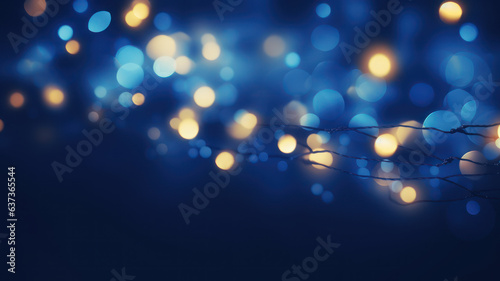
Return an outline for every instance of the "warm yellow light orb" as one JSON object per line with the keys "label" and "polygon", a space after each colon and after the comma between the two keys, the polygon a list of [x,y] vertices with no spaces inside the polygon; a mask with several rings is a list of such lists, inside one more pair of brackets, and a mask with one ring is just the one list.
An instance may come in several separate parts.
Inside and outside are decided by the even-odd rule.
{"label": "warm yellow light orb", "polygon": [[196,137],[199,131],[199,126],[197,122],[195,120],[191,119],[185,119],[180,122],[178,129],[178,131],[181,137],[185,139],[192,139]]}
{"label": "warm yellow light orb", "polygon": [[78,41],[74,40],[71,40],[66,43],[66,49],[68,53],[73,55],[78,53],[80,49],[80,45]]}
{"label": "warm yellow light orb", "polygon": [[273,57],[277,57],[283,54],[285,50],[285,44],[284,40],[280,37],[275,35],[272,35],[267,38],[264,43],[263,47],[264,51],[268,56]]}
{"label": "warm yellow light orb", "polygon": [[318,148],[322,145],[323,142],[321,136],[317,134],[312,134],[308,136],[306,141],[308,146],[313,149]]}
{"label": "warm yellow light orb", "polygon": [[400,195],[401,199],[406,203],[411,203],[415,201],[417,195],[416,190],[412,187],[408,187],[405,187],[401,190]]}
{"label": "warm yellow light orb", "polygon": [[179,113],[179,117],[181,120],[188,119],[194,119],[196,117],[195,113],[192,109],[188,108],[182,108]]}
{"label": "warm yellow light orb", "polygon": [[500,138],[495,141],[496,146],[500,149]]}
{"label": "warm yellow light orb", "polygon": [[146,47],[146,52],[149,57],[154,60],[160,57],[165,56],[171,57],[175,54],[176,50],[176,43],[174,39],[168,36],[164,35],[158,35],[150,40]]}
{"label": "warm yellow light orb", "polygon": [[135,105],[139,106],[143,104],[145,100],[145,96],[141,93],[137,93],[132,96],[132,101]]}
{"label": "warm yellow light orb", "polygon": [[17,108],[19,108],[23,106],[24,102],[24,97],[21,93],[17,92],[16,92],[11,95],[9,100],[12,107]]}
{"label": "warm yellow light orb", "polygon": [[142,22],[142,20],[135,15],[133,11],[128,11],[125,16],[125,20],[126,24],[130,26],[131,27],[135,27],[139,26]]}
{"label": "warm yellow light orb", "polygon": [[454,2],[450,1],[444,3],[440,6],[439,13],[440,17],[442,21],[448,24],[453,24],[459,21],[462,15],[462,9],[459,4],[458,4]]}
{"label": "warm yellow light orb", "polygon": [[500,137],[500,124],[497,131],[497,132],[499,139]]}
{"label": "warm yellow light orb", "polygon": [[[465,154],[462,157],[463,160],[460,160],[459,164],[459,168],[460,172],[464,175],[483,174],[487,172],[486,166],[480,165],[473,163],[474,162],[481,163],[485,163],[487,160],[481,152],[477,151],[470,151]],[[477,180],[481,178],[481,176],[468,176],[467,178],[474,180]],[[469,159],[471,161],[465,161]]]}
{"label": "warm yellow light orb", "polygon": [[204,34],[201,38],[201,41],[203,45],[204,45],[210,42],[216,42],[216,38],[211,34],[209,33]]}
{"label": "warm yellow light orb", "polygon": [[235,162],[235,159],[233,155],[229,152],[223,151],[225,152],[222,152],[216,157],[215,162],[217,166],[218,167],[223,170],[228,170],[232,168]]}
{"label": "warm yellow light orb", "polygon": [[196,90],[193,97],[196,104],[201,107],[205,108],[209,107],[214,103],[215,99],[215,93],[210,87],[204,86]]}
{"label": "warm yellow light orb", "polygon": [[215,60],[220,56],[221,50],[219,46],[216,42],[208,42],[203,46],[202,53],[204,58],[211,61]]}
{"label": "warm yellow light orb", "polygon": [[64,93],[59,89],[55,87],[51,86],[44,88],[44,93],[43,93],[45,101],[49,106],[54,107],[60,107],[64,100]]}
{"label": "warm yellow light orb", "polygon": [[295,150],[297,143],[296,139],[291,135],[283,135],[278,141],[278,147],[280,151],[287,154],[291,153]]}
{"label": "warm yellow light orb", "polygon": [[314,148],[313,153],[309,154],[309,161],[313,162],[314,163],[323,164],[321,165],[314,164],[312,165],[314,168],[321,169],[326,169],[328,168],[324,166],[331,166],[333,163],[333,157],[331,153],[329,152],[319,152],[317,151],[322,151],[322,149],[315,149]]}
{"label": "warm yellow light orb", "polygon": [[246,112],[239,118],[238,123],[240,124],[247,129],[253,129],[257,124],[257,118],[254,114]]}
{"label": "warm yellow light orb", "polygon": [[180,122],[181,124],[181,119],[176,117],[172,118],[169,122],[169,124],[174,130],[178,130],[179,126]]}
{"label": "warm yellow light orb", "polygon": [[138,18],[142,20],[147,18],[149,15],[150,10],[148,6],[146,4],[142,3],[139,3],[135,5],[132,11],[134,15]]}
{"label": "warm yellow light orb", "polygon": [[176,64],[176,67],[175,72],[182,75],[188,74],[191,71],[193,63],[188,57],[184,56],[180,56],[175,60]]}
{"label": "warm yellow light orb", "polygon": [[396,151],[398,146],[398,143],[396,139],[393,135],[389,134],[383,134],[378,137],[375,142],[375,151],[379,156],[384,157],[389,157],[393,155]]}
{"label": "warm yellow light orb", "polygon": [[369,71],[370,71],[372,75],[382,78],[385,77],[390,73],[391,69],[391,62],[389,58],[386,55],[382,54],[376,54],[370,58],[368,65]]}

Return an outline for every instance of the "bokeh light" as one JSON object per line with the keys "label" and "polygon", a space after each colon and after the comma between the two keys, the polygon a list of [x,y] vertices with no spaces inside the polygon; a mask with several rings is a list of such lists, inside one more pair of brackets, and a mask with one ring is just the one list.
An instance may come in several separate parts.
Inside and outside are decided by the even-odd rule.
{"label": "bokeh light", "polygon": [[410,203],[414,202],[417,196],[416,190],[412,187],[406,186],[408,187],[405,187],[401,190],[400,195],[401,199],[406,203]]}
{"label": "bokeh light", "polygon": [[73,9],[78,13],[84,13],[88,8],[88,4],[87,0],[75,0],[73,3]]}
{"label": "bokeh light", "polygon": [[164,35],[158,35],[149,41],[146,47],[146,52],[148,56],[152,59],[156,59],[163,56],[173,57],[176,51],[176,43],[174,39],[168,36]]}
{"label": "bokeh light", "polygon": [[45,12],[46,6],[47,5],[45,0],[25,0],[24,5],[25,10],[30,16],[35,17],[42,15]]}
{"label": "bokeh light", "polygon": [[178,131],[180,136],[185,139],[192,139],[194,138],[198,135],[199,129],[198,121],[197,123],[194,119],[183,119],[180,123],[178,127]]}
{"label": "bokeh light", "polygon": [[329,16],[331,12],[331,7],[326,3],[322,3],[316,6],[316,14],[321,18],[325,18]]}
{"label": "bokeh light", "polygon": [[[326,169],[333,164],[333,157],[331,153],[327,152],[320,148],[313,150],[313,153],[309,154],[309,161],[313,163],[318,163],[316,164],[312,164],[313,167],[320,170]],[[323,165],[318,165],[318,164],[322,164]]]}
{"label": "bokeh light", "polygon": [[311,35],[311,41],[313,46],[317,49],[321,51],[329,51],[334,49],[338,44],[340,39],[340,35],[339,31],[335,28],[329,25],[320,25],[314,29]]}
{"label": "bokeh light", "polygon": [[198,88],[195,92],[193,96],[195,103],[199,106],[205,108],[209,107],[214,103],[215,99],[215,92],[211,88],[207,86],[203,86],[203,87]]}
{"label": "bokeh light", "polygon": [[175,59],[175,72],[179,74],[184,75],[188,74],[192,69],[194,64],[187,56],[181,56]]}
{"label": "bokeh light", "polygon": [[73,30],[70,26],[66,25],[62,25],[58,30],[58,35],[63,41],[67,41],[72,38],[73,34]]}
{"label": "bokeh light", "polygon": [[77,54],[80,50],[80,45],[78,41],[74,40],[71,40],[67,42],[65,47],[68,53],[73,55]]}
{"label": "bokeh light", "polygon": [[142,20],[146,19],[149,15],[150,11],[149,7],[144,3],[138,3],[133,7],[132,11],[134,15],[138,18]]}
{"label": "bokeh light", "polygon": [[462,39],[468,42],[472,42],[473,41],[477,38],[478,34],[478,30],[476,26],[474,24],[470,23],[466,23],[462,25],[459,32]]}
{"label": "bokeh light", "polygon": [[142,22],[142,20],[137,17],[133,12],[134,11],[128,11],[125,16],[125,21],[128,26],[133,27],[138,27]]}
{"label": "bokeh light", "polygon": [[[459,165],[460,172],[464,175],[480,174],[484,174],[487,170],[484,165],[476,164],[477,163],[485,163],[486,159],[482,153],[478,151],[470,151],[465,154],[461,158],[465,160],[460,160]],[[479,180],[482,176],[468,176],[469,179],[474,180]],[[474,163],[469,161],[475,161],[476,163]],[[471,160],[467,161],[466,160]]]}
{"label": "bokeh light", "polygon": [[369,59],[368,65],[369,71],[370,71],[372,75],[382,78],[387,76],[391,71],[391,67],[392,68],[390,59],[384,54],[379,53],[374,55]]}
{"label": "bokeh light", "polygon": [[330,120],[334,120],[343,114],[345,106],[344,100],[342,96],[339,92],[330,89],[326,89],[319,92],[314,96],[313,101],[313,105],[314,111],[321,119]]}
{"label": "bokeh light", "polygon": [[398,143],[396,139],[393,135],[389,134],[385,134],[381,135],[376,139],[374,147],[375,147],[375,151],[379,156],[384,157],[389,157],[393,155],[396,151],[398,147]]}
{"label": "bokeh light", "polygon": [[99,11],[92,15],[88,23],[88,28],[91,32],[98,33],[103,31],[107,29],[111,22],[111,15],[109,12],[105,11]]}
{"label": "bokeh light", "polygon": [[4,128],[4,122],[1,118],[0,120],[0,132],[2,132]]}
{"label": "bokeh light", "polygon": [[213,61],[217,59],[220,56],[221,50],[219,46],[216,42],[209,42],[205,44],[204,45],[202,51],[203,57],[208,60]]}
{"label": "bokeh light", "polygon": [[117,51],[116,55],[116,59],[120,65],[124,65],[128,63],[132,63],[136,64],[140,66],[143,65],[144,61],[144,55],[142,51],[138,48],[134,46],[128,45],[122,47]]}
{"label": "bokeh light", "polygon": [[43,96],[46,103],[51,107],[59,107],[62,105],[65,98],[64,93],[58,88],[54,86],[48,86],[44,89],[43,94]]}
{"label": "bokeh light", "polygon": [[466,205],[466,209],[469,214],[474,216],[480,213],[480,206],[478,202],[473,200],[469,200]]}
{"label": "bokeh light", "polygon": [[154,24],[157,29],[161,31],[164,31],[170,28],[172,21],[171,17],[167,13],[161,12],[156,15],[154,19]]}
{"label": "bokeh light", "polygon": [[176,72],[176,60],[168,56],[162,56],[155,60],[153,67],[154,72],[160,77],[164,78],[169,77]]}
{"label": "bokeh light", "polygon": [[287,154],[291,153],[295,150],[297,143],[296,139],[291,135],[283,135],[278,141],[278,147],[280,151]]}
{"label": "bokeh light", "polygon": [[135,105],[140,106],[140,105],[144,104],[145,100],[145,96],[141,93],[135,93],[132,97],[132,101]]}
{"label": "bokeh light", "polygon": [[285,58],[285,63],[288,67],[293,68],[297,67],[299,65],[301,60],[299,55],[297,53],[293,52],[289,53],[288,53]]}
{"label": "bokeh light", "polygon": [[264,51],[268,56],[273,57],[277,57],[283,54],[284,52],[286,47],[285,42],[282,38],[276,35],[270,35],[264,42],[263,47]]}
{"label": "bokeh light", "polygon": [[142,82],[144,78],[144,72],[142,68],[138,65],[134,63],[127,63],[119,68],[116,75],[116,78],[119,84],[124,87],[130,89],[134,88],[140,85]]}
{"label": "bokeh light", "polygon": [[462,15],[462,8],[455,2],[450,1],[442,4],[439,9],[439,15],[442,21],[448,24],[453,24],[459,21]]}
{"label": "bokeh light", "polygon": [[387,85],[385,81],[367,74],[362,74],[364,75],[359,76],[356,82],[355,90],[359,97],[364,100],[370,102],[376,102],[380,100],[385,94],[387,89]]}
{"label": "bokeh light", "polygon": [[225,151],[223,151],[216,157],[215,162],[217,166],[218,167],[223,170],[228,170],[232,168],[235,162],[235,159],[232,153]]}
{"label": "bokeh light", "polygon": [[12,107],[17,108],[19,108],[23,106],[25,100],[24,96],[20,93],[18,92],[16,92],[10,95],[9,101]]}

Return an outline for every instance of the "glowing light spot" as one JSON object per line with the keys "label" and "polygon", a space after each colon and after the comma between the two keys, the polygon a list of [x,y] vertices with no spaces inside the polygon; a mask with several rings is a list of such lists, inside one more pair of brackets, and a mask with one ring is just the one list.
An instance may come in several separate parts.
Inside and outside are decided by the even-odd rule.
{"label": "glowing light spot", "polygon": [[178,130],[180,136],[185,139],[191,139],[195,138],[198,134],[199,130],[199,126],[197,122],[195,120],[191,119],[185,119],[180,122]]}
{"label": "glowing light spot", "polygon": [[161,134],[159,129],[155,127],[153,127],[149,129],[147,133],[149,138],[152,140],[158,140]]}
{"label": "glowing light spot", "polygon": [[331,8],[328,4],[324,3],[320,3],[316,8],[316,11],[317,15],[321,18],[325,18],[329,16],[331,12]]}
{"label": "glowing light spot", "polygon": [[17,92],[16,92],[12,94],[9,99],[11,106],[15,108],[19,108],[23,106],[25,100],[23,95],[21,93]]}
{"label": "glowing light spot", "polygon": [[132,101],[135,105],[139,106],[143,104],[145,100],[145,96],[141,93],[137,93],[132,96]]}
{"label": "glowing light spot", "polygon": [[98,33],[103,31],[110,25],[111,21],[111,15],[109,12],[105,11],[99,11],[94,14],[89,20],[88,24],[88,28],[91,32]]}
{"label": "glowing light spot", "polygon": [[88,117],[89,121],[94,122],[94,123],[98,121],[99,119],[99,114],[97,112],[93,111],[91,111],[88,115]]}
{"label": "glowing light spot", "polygon": [[196,115],[195,114],[193,110],[189,108],[183,108],[179,113],[179,118],[183,120],[186,119],[194,119]]}
{"label": "glowing light spot", "polygon": [[239,123],[234,121],[228,129],[229,133],[233,138],[240,139],[244,139],[248,137],[252,133],[253,129],[250,129],[245,127]]}
{"label": "glowing light spot", "polygon": [[150,11],[149,7],[145,4],[143,3],[139,3],[135,5],[132,11],[136,17],[142,20],[146,19],[149,15]]}
{"label": "glowing light spot", "polygon": [[196,90],[193,97],[196,104],[201,107],[205,108],[209,107],[214,103],[215,99],[215,93],[210,87],[204,86]]}
{"label": "glowing light spot", "polygon": [[204,34],[201,38],[201,41],[203,45],[204,45],[211,42],[216,42],[216,38],[211,34],[209,33]]}
{"label": "glowing light spot", "polygon": [[215,42],[208,42],[203,46],[202,53],[204,58],[211,61],[216,60],[220,55],[221,51],[219,45]]}
{"label": "glowing light spot", "polygon": [[440,17],[442,21],[448,24],[453,24],[459,21],[463,13],[461,7],[457,3],[449,1],[444,3],[440,6],[439,13]]}
{"label": "glowing light spot", "polygon": [[88,4],[87,0],[75,0],[73,3],[73,9],[78,13],[83,13],[87,10],[88,6]]}
{"label": "glowing light spot", "polygon": [[374,76],[382,78],[387,76],[390,73],[391,69],[391,62],[389,58],[386,55],[382,54],[376,54],[370,58],[368,65],[369,70]]}
{"label": "glowing light spot", "polygon": [[415,201],[417,195],[416,190],[412,187],[408,187],[405,187],[401,190],[400,195],[401,199],[406,203],[411,203]]}
{"label": "glowing light spot", "polygon": [[311,41],[313,46],[317,49],[321,51],[329,51],[334,49],[338,45],[340,37],[339,31],[335,28],[331,26],[327,25],[320,25],[314,29],[311,35]]}
{"label": "glowing light spot", "polygon": [[466,207],[467,212],[471,215],[476,215],[480,213],[480,207],[479,203],[473,200],[467,202]]}
{"label": "glowing light spot", "polygon": [[293,68],[297,67],[299,65],[301,60],[299,55],[297,53],[293,52],[289,53],[288,53],[285,58],[285,63],[288,67]]}
{"label": "glowing light spot", "polygon": [[320,118],[328,120],[334,120],[341,116],[343,113],[345,106],[344,100],[341,94],[336,91],[330,89],[326,89],[319,92],[314,96],[313,101],[313,105],[314,111]]}
{"label": "glowing light spot", "polygon": [[309,90],[311,86],[309,73],[301,69],[294,69],[285,74],[283,81],[283,86],[286,93],[292,95],[301,95],[306,94]]}
{"label": "glowing light spot", "polygon": [[[461,125],[460,121],[455,114],[449,111],[440,110],[430,113],[428,117],[424,120],[423,127],[433,127],[444,131],[448,131],[452,129],[457,128]],[[433,144],[441,142],[443,138],[443,133],[434,131],[430,131],[426,130],[423,133],[425,139],[429,144]]]}
{"label": "glowing light spot", "polygon": [[172,129],[177,130],[178,130],[180,122],[181,122],[181,119],[176,117],[172,118],[169,122],[169,126],[170,125]]}
{"label": "glowing light spot", "polygon": [[222,68],[220,72],[220,77],[225,81],[230,81],[234,76],[234,72],[232,68],[227,66],[223,68]]}
{"label": "glowing light spot", "polygon": [[[482,153],[478,151],[470,151],[463,155],[459,163],[459,167],[460,171],[463,175],[482,174],[486,173],[487,171],[486,167],[475,163],[485,163],[486,159]],[[482,176],[468,176],[466,177],[472,180],[479,180]]]}
{"label": "glowing light spot", "polygon": [[295,149],[297,144],[296,140],[293,136],[289,135],[284,135],[279,139],[278,143],[278,147],[280,151],[287,154],[292,153]]}
{"label": "glowing light spot", "polygon": [[44,0],[26,0],[24,4],[24,7],[26,11],[30,16],[35,17],[39,16],[45,12],[46,6],[46,1]]}
{"label": "glowing light spot", "polygon": [[[378,122],[371,116],[366,114],[357,114],[351,119],[349,123],[349,127],[365,127],[378,126]],[[378,128],[371,128],[367,129],[362,129],[359,131],[373,136],[378,136],[379,132]]]}
{"label": "glowing light spot", "polygon": [[170,28],[172,21],[171,16],[166,13],[161,12],[156,15],[154,19],[154,24],[157,29],[161,31],[164,31]]}
{"label": "glowing light spot", "polygon": [[4,123],[2,119],[0,119],[0,132],[3,131],[4,127]]}
{"label": "glowing light spot", "polygon": [[459,32],[462,39],[468,42],[470,42],[474,41],[477,37],[478,33],[478,29],[477,28],[474,24],[470,23],[467,23],[462,25]]}
{"label": "glowing light spot", "polygon": [[80,45],[78,41],[74,40],[71,40],[67,42],[65,47],[68,53],[74,55],[78,53],[80,49]]}
{"label": "glowing light spot", "polygon": [[284,40],[280,37],[275,35],[272,35],[267,38],[264,43],[263,47],[266,54],[271,57],[277,57],[283,54],[285,50],[285,44]]}
{"label": "glowing light spot", "polygon": [[378,155],[382,157],[389,157],[393,155],[396,151],[398,146],[398,143],[396,139],[393,135],[389,134],[383,134],[378,137],[375,142],[375,150]]}
{"label": "glowing light spot", "polygon": [[257,117],[253,114],[245,111],[244,113],[240,115],[237,119],[237,122],[247,129],[253,129],[257,124]]}
{"label": "glowing light spot", "polygon": [[188,74],[191,70],[193,66],[193,62],[187,57],[185,56],[181,56],[176,59],[175,60],[175,66],[176,64],[175,72],[182,75]]}
{"label": "glowing light spot", "polygon": [[133,104],[132,101],[132,94],[129,92],[124,92],[119,95],[118,100],[119,104],[123,106],[124,107],[129,107]]}
{"label": "glowing light spot", "polygon": [[64,100],[65,99],[64,94],[61,90],[53,86],[49,86],[45,88],[43,93],[44,99],[47,104],[52,107],[57,107],[61,106]]}
{"label": "glowing light spot", "polygon": [[311,192],[315,195],[321,195],[323,193],[323,189],[324,189],[322,185],[318,183],[311,185]]}
{"label": "glowing light spot", "polygon": [[107,90],[103,86],[99,86],[94,89],[94,93],[96,96],[96,97],[100,98],[104,98],[107,94]]}
{"label": "glowing light spot", "polygon": [[312,134],[308,136],[306,141],[308,146],[313,149],[319,148],[322,144],[323,143],[322,140],[321,136],[317,134]]}
{"label": "glowing light spot", "polygon": [[499,124],[497,131],[498,136],[500,139],[500,126]]}
{"label": "glowing light spot", "polygon": [[[333,164],[333,157],[331,153],[329,152],[318,152],[324,150],[317,148],[319,149],[314,149],[312,153],[309,156],[309,161],[313,163],[318,163],[312,165],[314,168],[322,170],[325,169]],[[317,165],[320,164],[322,165]]]}
{"label": "glowing light spot", "polygon": [[127,45],[122,47],[117,51],[116,56],[116,60],[120,63],[118,64],[123,65],[129,63],[133,63],[138,65],[142,65],[144,62],[144,55],[142,51],[138,48],[130,45]]}
{"label": "glowing light spot", "polygon": [[58,30],[58,35],[62,40],[67,41],[73,36],[73,30],[70,26],[66,25],[62,25]]}
{"label": "glowing light spot", "polygon": [[[408,142],[417,139],[420,135],[421,137],[419,130],[403,127],[398,127],[396,131],[396,137],[398,141],[400,144],[404,145]],[[421,124],[416,121],[408,121],[401,124],[402,125],[407,126],[411,126],[417,128],[421,128],[423,124]]]}
{"label": "glowing light spot", "polygon": [[158,35],[150,40],[146,47],[146,52],[151,59],[156,59],[163,56],[173,57],[176,51],[176,43],[174,39],[168,36],[164,35]]}
{"label": "glowing light spot", "polygon": [[387,85],[385,80],[380,79],[367,74],[363,74],[357,78],[356,83],[356,87],[355,85],[356,92],[360,98],[366,101],[371,102],[375,102],[381,99],[385,94],[387,89]]}
{"label": "glowing light spot", "polygon": [[165,78],[171,76],[174,72],[175,74],[176,66],[176,60],[168,56],[162,56],[155,60],[153,67],[155,73],[160,77]]}
{"label": "glowing light spot", "polygon": [[235,162],[235,160],[234,155],[229,152],[225,151],[223,152],[222,152],[216,157],[215,162],[217,166],[218,167],[223,170],[228,170],[232,168]]}
{"label": "glowing light spot", "polygon": [[500,149],[500,138],[496,140],[495,143],[495,145],[498,146],[496,147]]}
{"label": "glowing light spot", "polygon": [[117,72],[116,78],[119,84],[124,87],[127,88],[131,89],[136,87],[140,85],[142,82],[144,78],[144,73],[143,69],[139,65],[132,63],[127,63],[119,68]]}
{"label": "glowing light spot", "polygon": [[131,27],[135,27],[139,26],[142,22],[143,21],[134,15],[133,11],[129,11],[125,16],[125,20],[126,24],[130,26]]}

